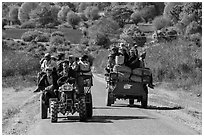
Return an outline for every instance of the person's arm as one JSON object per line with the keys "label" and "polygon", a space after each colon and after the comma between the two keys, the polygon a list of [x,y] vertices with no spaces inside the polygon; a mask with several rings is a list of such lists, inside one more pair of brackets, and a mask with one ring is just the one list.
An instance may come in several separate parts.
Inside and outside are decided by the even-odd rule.
{"label": "person's arm", "polygon": [[47,62],[45,59],[41,65],[41,70],[44,71],[45,71],[46,66],[46,62]]}

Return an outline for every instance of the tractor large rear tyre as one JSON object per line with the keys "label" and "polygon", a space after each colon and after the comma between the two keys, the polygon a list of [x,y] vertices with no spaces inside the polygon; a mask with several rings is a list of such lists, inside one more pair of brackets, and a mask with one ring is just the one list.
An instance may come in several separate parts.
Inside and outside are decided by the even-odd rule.
{"label": "tractor large rear tyre", "polygon": [[41,115],[41,119],[46,119],[48,114],[47,115],[48,107],[45,103],[44,99],[44,95],[42,93],[40,96],[40,103]]}
{"label": "tractor large rear tyre", "polygon": [[91,93],[87,93],[86,96],[86,108],[87,114],[87,118],[92,118],[93,112],[93,106],[92,101],[92,97]]}
{"label": "tractor large rear tyre", "polygon": [[83,96],[79,98],[79,118],[81,122],[85,122],[87,120],[87,116],[86,105],[85,96]]}
{"label": "tractor large rear tyre", "polygon": [[51,123],[56,123],[58,118],[58,108],[57,99],[55,98],[51,98],[50,100],[50,104],[51,118]]}

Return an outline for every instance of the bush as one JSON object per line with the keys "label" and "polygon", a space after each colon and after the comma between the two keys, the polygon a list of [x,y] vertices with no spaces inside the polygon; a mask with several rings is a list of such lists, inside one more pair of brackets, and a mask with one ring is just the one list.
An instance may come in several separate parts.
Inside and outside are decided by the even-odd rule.
{"label": "bush", "polygon": [[202,31],[202,27],[196,22],[194,21],[192,22],[187,26],[186,31],[186,35],[192,35],[190,34],[200,33],[201,35]]}
{"label": "bush", "polygon": [[21,37],[22,40],[26,42],[32,42],[30,41],[34,40],[38,42],[48,42],[49,40],[49,35],[46,33],[44,33],[40,31],[34,30],[36,31],[28,31],[24,33],[23,34]]}
{"label": "bush", "polygon": [[154,26],[155,30],[159,30],[166,27],[171,25],[171,21],[167,18],[163,16],[158,16],[160,17],[157,17],[153,20],[152,25]]}
{"label": "bush", "polygon": [[139,24],[138,23],[143,21],[143,20],[139,12],[135,12],[131,15],[130,19],[131,18],[135,25]]}
{"label": "bush", "polygon": [[103,48],[108,48],[109,47],[110,41],[109,37],[105,34],[99,32],[97,33],[96,33],[95,37],[91,40],[93,41],[90,41],[89,45],[91,45],[92,44],[101,46]]}
{"label": "bush", "polygon": [[21,26],[22,29],[35,28],[36,26],[35,22],[31,21],[26,21],[28,22],[24,22]]}
{"label": "bush", "polygon": [[64,37],[64,33],[60,31],[56,31],[52,33],[51,36],[51,37],[58,36]]}
{"label": "bush", "polygon": [[120,39],[124,41],[132,46],[135,44],[136,44],[141,47],[143,47],[146,42],[146,38],[145,34],[141,31],[139,29],[136,25],[132,25],[124,29],[122,34],[120,35]]}
{"label": "bush", "polygon": [[65,38],[58,35],[51,37],[50,40],[50,44],[56,46],[63,45],[65,42]]}
{"label": "bush", "polygon": [[35,38],[35,41],[38,42],[49,42],[49,38],[50,38],[49,34],[45,33],[44,33],[40,35]]}
{"label": "bush", "polygon": [[73,12],[69,12],[67,15],[67,21],[73,28],[77,27],[75,26],[78,25],[81,20],[81,19],[77,14]]}
{"label": "bush", "polygon": [[98,7],[92,6],[88,7],[87,7],[85,11],[85,14],[88,19],[93,20],[97,20],[100,16],[99,15],[99,11]]}
{"label": "bush", "polygon": [[203,46],[202,45],[202,35],[199,33],[195,33],[197,34],[193,34],[189,36],[189,40],[193,42],[199,47]]}

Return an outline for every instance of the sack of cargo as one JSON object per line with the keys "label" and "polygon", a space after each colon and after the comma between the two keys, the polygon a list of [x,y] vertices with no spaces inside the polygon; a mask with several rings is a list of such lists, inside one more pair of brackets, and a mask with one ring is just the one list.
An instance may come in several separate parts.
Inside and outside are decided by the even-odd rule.
{"label": "sack of cargo", "polygon": [[143,76],[145,77],[141,77],[143,78],[143,82],[146,83],[150,83],[150,76]]}
{"label": "sack of cargo", "polygon": [[131,73],[132,71],[130,68],[124,65],[116,65],[113,67],[113,71],[116,72],[122,72]]}
{"label": "sack of cargo", "polygon": [[115,59],[116,65],[120,65],[124,64],[124,56],[120,55],[118,56],[116,56]]}
{"label": "sack of cargo", "polygon": [[128,81],[130,77],[131,73],[127,72],[118,72],[118,77],[119,81]]}
{"label": "sack of cargo", "polygon": [[133,70],[133,75],[146,76],[151,76],[151,70],[146,68],[137,68]]}
{"label": "sack of cargo", "polygon": [[80,71],[85,72],[90,72],[91,71],[91,67],[89,62],[84,62],[80,61],[79,63]]}
{"label": "sack of cargo", "polygon": [[131,80],[135,82],[142,82],[142,77],[141,76],[133,75],[130,77],[130,81]]}
{"label": "sack of cargo", "polygon": [[135,82],[146,83],[150,83],[150,76],[141,76],[135,75],[131,75],[130,80],[131,80]]}

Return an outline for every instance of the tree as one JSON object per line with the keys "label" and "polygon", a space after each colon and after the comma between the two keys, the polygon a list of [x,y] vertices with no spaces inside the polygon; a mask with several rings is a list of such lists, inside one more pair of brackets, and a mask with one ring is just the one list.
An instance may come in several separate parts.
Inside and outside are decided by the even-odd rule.
{"label": "tree", "polygon": [[67,13],[70,11],[71,11],[69,7],[68,6],[64,6],[62,7],[61,8],[61,9],[58,13],[58,20],[61,22],[65,22],[67,17]]}
{"label": "tree", "polygon": [[16,23],[19,24],[18,13],[18,11],[19,7],[15,6],[11,6],[10,9],[9,14],[9,18],[12,23]]}
{"label": "tree", "polygon": [[89,7],[89,3],[85,2],[81,2],[78,7],[78,12],[80,13],[84,12],[84,11],[87,7],[88,5]]}
{"label": "tree", "polygon": [[130,21],[130,16],[132,15],[133,11],[127,7],[125,6],[116,6],[114,7],[109,11],[105,14],[108,14],[106,15],[113,18],[113,20],[114,20],[118,23],[121,28],[123,28],[126,23],[127,25]]}
{"label": "tree", "polygon": [[147,6],[143,8],[143,9],[138,12],[140,12],[140,16],[144,19],[145,19],[146,23],[147,22],[150,20],[155,19],[153,18],[157,15],[156,10],[154,5],[149,5],[151,6]]}
{"label": "tree", "polygon": [[74,12],[72,11],[68,13],[67,16],[67,21],[73,28],[77,27],[75,26],[78,25],[81,20],[80,17]]}
{"label": "tree", "polygon": [[98,7],[94,6],[90,6],[88,7],[87,7],[85,11],[84,11],[87,18],[91,20],[97,20],[99,17],[99,11]]}
{"label": "tree", "polygon": [[40,27],[45,27],[49,24],[51,27],[51,24],[56,24],[57,22],[56,18],[57,19],[56,15],[58,14],[53,14],[51,6],[41,5],[39,5],[36,9],[31,11],[30,16],[31,20],[32,20],[37,23],[35,24]]}
{"label": "tree", "polygon": [[144,21],[144,20],[141,16],[140,12],[135,12],[131,15],[130,19],[131,18],[135,25],[136,25],[140,22]]}
{"label": "tree", "polygon": [[132,45],[136,44],[141,47],[143,47],[146,42],[146,38],[145,34],[141,31],[139,29],[136,25],[131,25],[131,26],[124,29],[122,34],[120,35],[120,39],[124,41],[130,45],[130,46],[134,46]]}
{"label": "tree", "polygon": [[37,7],[39,3],[37,2],[24,2],[19,9],[18,15],[18,19],[22,22],[21,23],[28,21],[30,18],[29,13],[30,15],[30,12],[36,8],[37,8]]}
{"label": "tree", "polygon": [[182,11],[179,16],[180,16],[180,20],[181,20],[187,15],[189,16],[193,16],[194,19],[192,19],[198,23],[198,24],[202,25],[202,3],[200,2],[187,2],[189,3],[184,3],[184,5],[182,9]]}
{"label": "tree", "polygon": [[163,16],[159,16],[157,17],[153,20],[152,24],[155,29],[155,30],[159,30],[166,27],[171,25],[171,20]]}
{"label": "tree", "polygon": [[169,18],[172,22],[176,23],[178,20],[177,14],[178,15],[180,11],[180,9],[179,11],[180,7],[185,3],[179,2],[170,2],[166,3],[164,10],[164,11],[163,15],[167,18]]}

